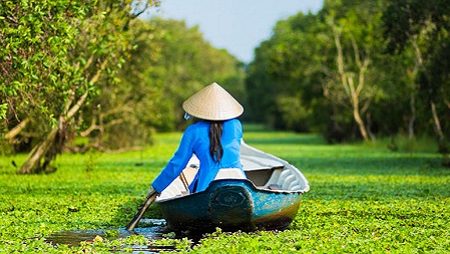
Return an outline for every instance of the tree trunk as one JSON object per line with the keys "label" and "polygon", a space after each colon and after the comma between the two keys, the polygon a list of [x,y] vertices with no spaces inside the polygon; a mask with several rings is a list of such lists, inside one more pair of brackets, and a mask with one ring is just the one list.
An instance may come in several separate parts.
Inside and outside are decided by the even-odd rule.
{"label": "tree trunk", "polygon": [[435,105],[434,101],[431,101],[430,104],[431,107],[433,120],[436,134],[437,134],[439,140],[444,140],[445,138],[441,127],[440,120],[437,114]]}
{"label": "tree trunk", "polygon": [[[417,79],[417,74],[422,67],[423,65],[423,61],[422,54],[419,47],[417,43],[418,39],[415,35],[412,40],[413,50],[414,48],[415,59],[415,63],[412,71],[410,75],[408,75],[410,78],[411,82],[415,82],[413,81]],[[410,105],[411,115],[409,119],[408,128],[408,135],[409,139],[413,139],[415,135],[414,131],[414,127],[416,116],[415,97],[415,87],[416,87],[413,83],[413,89],[414,91],[411,91],[410,96]]]}
{"label": "tree trunk", "polygon": [[415,97],[414,93],[411,93],[410,96],[410,105],[411,115],[409,119],[408,128],[408,135],[409,139],[413,139],[415,135],[414,132],[414,125],[416,117],[415,102]]}
{"label": "tree trunk", "polygon": [[29,118],[26,118],[23,120],[16,126],[12,129],[6,133],[4,137],[10,142],[27,126],[30,120]]}
{"label": "tree trunk", "polygon": [[372,141],[375,141],[376,140],[376,136],[375,135],[372,131],[372,125],[371,114],[369,113],[367,113],[366,116],[367,121],[365,122],[367,122],[366,129],[369,136]]}
{"label": "tree trunk", "polygon": [[369,136],[367,132],[365,124],[362,118],[361,117],[359,109],[359,102],[357,97],[355,96],[353,96],[353,113],[354,119],[359,127],[360,133],[364,140],[367,141],[369,140]]}
{"label": "tree trunk", "polygon": [[344,58],[343,51],[340,38],[340,32],[337,27],[332,24],[332,29],[333,29],[335,45],[337,50],[337,55],[336,62],[341,85],[343,86],[345,92],[349,98],[353,111],[353,117],[358,126],[358,128],[362,137],[365,141],[369,141],[369,136],[364,122],[361,116],[360,107],[360,95],[364,88],[365,82],[365,73],[369,64],[369,60],[365,58],[361,62],[361,55],[355,41],[352,39],[352,43],[354,54],[355,62],[358,67],[358,74],[357,85],[355,89],[354,78],[352,74],[345,71],[345,63]]}
{"label": "tree trunk", "polygon": [[443,166],[450,167],[450,161],[449,150],[450,150],[445,136],[442,130],[442,129],[439,117],[437,113],[436,108],[434,101],[431,101],[430,103],[432,114],[434,124],[434,128],[438,139],[439,152],[441,153],[443,157],[442,164]]}
{"label": "tree trunk", "polygon": [[43,141],[38,145],[33,148],[24,164],[21,167],[17,173],[24,174],[40,173],[45,171],[45,167],[42,166],[47,163],[41,161],[48,152],[55,141],[57,135],[60,128],[56,127],[51,130],[51,131],[47,136],[44,141]]}

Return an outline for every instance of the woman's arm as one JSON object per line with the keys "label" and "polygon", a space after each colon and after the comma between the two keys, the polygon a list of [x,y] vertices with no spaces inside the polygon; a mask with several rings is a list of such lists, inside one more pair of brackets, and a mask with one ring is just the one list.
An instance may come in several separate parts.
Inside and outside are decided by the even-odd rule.
{"label": "woman's arm", "polygon": [[182,171],[186,166],[189,160],[193,154],[193,134],[191,128],[187,128],[182,138],[179,146],[177,150],[174,155],[156,179],[153,181],[152,186],[159,194],[174,180],[179,176]]}

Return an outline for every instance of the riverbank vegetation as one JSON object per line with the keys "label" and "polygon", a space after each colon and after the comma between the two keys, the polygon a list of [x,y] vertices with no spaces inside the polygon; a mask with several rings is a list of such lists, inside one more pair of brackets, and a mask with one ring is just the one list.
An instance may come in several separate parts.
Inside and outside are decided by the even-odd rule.
{"label": "riverbank vegetation", "polygon": [[244,120],[264,123],[278,129],[321,133],[329,143],[391,138],[391,147],[397,147],[395,136],[406,136],[411,140],[428,136],[435,138],[444,165],[450,165],[449,152],[449,62],[449,7],[445,2],[408,0],[401,2],[384,0],[372,1],[325,1],[322,9],[316,13],[301,13],[280,21],[275,25],[272,36],[255,50],[255,59],[247,66],[224,50],[215,48],[205,40],[197,27],[188,28],[183,21],[167,20],[154,17],[147,21],[138,18],[143,12],[152,12],[160,1],[121,1],[111,4],[101,1],[61,1],[2,2],[0,8],[1,33],[0,42],[6,46],[1,49],[0,76],[0,115],[1,149],[3,154],[25,152],[29,154],[28,159],[20,166],[19,173],[53,172],[56,168],[50,164],[56,155],[64,151],[83,152],[92,149],[102,151],[136,149],[150,143],[154,131],[168,131],[184,128],[180,105],[187,95],[216,80],[232,93],[246,108]]}
{"label": "riverbank vegetation", "polygon": [[185,97],[206,84],[216,81],[235,94],[238,99],[244,100],[243,65],[225,50],[217,49],[204,39],[198,28],[188,28],[184,22],[157,18],[143,20],[136,18],[145,11],[150,11],[159,1],[118,1],[112,4],[102,1],[61,1],[36,1],[15,3],[11,1],[0,2],[0,44],[5,45],[0,52],[0,120],[1,146],[2,154],[24,152],[29,153],[28,159],[21,164],[18,172],[26,174],[55,171],[55,167],[51,165],[56,155],[64,151],[83,152],[92,149],[103,151],[132,149],[151,143],[151,135],[156,129],[168,131],[183,126],[180,106]]}
{"label": "riverbank vegetation", "polygon": [[360,1],[346,0],[342,1],[324,1],[324,7],[317,13],[299,14],[278,22],[273,31],[273,35],[256,49],[254,59],[248,67],[247,88],[249,117],[254,121],[263,121],[276,128],[305,132],[313,131],[322,133],[328,142],[341,142],[347,140],[369,140],[401,134],[412,139],[422,135],[434,136],[444,157],[444,164],[449,165],[450,99],[450,62],[446,56],[450,53],[450,6],[443,1],[432,1],[426,2],[413,0],[403,1]]}

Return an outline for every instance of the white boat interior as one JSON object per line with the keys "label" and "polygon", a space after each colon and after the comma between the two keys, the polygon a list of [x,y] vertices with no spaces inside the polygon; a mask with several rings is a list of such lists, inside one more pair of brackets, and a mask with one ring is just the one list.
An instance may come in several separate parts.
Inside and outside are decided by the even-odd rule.
{"label": "white boat interior", "polygon": [[[215,179],[248,179],[258,188],[278,192],[305,192],[309,191],[309,186],[308,182],[301,172],[297,168],[285,161],[279,158],[256,149],[243,142],[241,146],[241,162],[243,166],[245,174],[240,169],[234,168],[228,168],[220,169]],[[189,195],[188,186],[193,180],[200,166],[198,158],[194,155],[187,164],[188,166],[179,177],[174,180],[161,194],[156,201],[161,201],[187,195]]]}

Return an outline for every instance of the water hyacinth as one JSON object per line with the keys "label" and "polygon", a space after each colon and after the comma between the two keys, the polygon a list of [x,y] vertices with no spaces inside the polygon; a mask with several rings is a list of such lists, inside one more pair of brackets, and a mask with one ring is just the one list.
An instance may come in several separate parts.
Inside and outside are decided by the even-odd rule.
{"label": "water hyacinth", "polygon": [[[24,160],[23,156],[1,157],[0,165],[0,253],[20,252],[27,253],[69,253],[80,251],[99,253],[137,251],[150,246],[166,246],[183,252],[190,251],[196,253],[249,253],[274,252],[281,253],[304,252],[390,252],[407,253],[419,251],[432,251],[443,254],[450,246],[449,210],[450,204],[450,172],[440,166],[440,156],[433,152],[392,152],[382,142],[375,144],[327,145],[316,135],[302,135],[284,132],[258,131],[252,132],[252,126],[246,126],[245,139],[249,144],[287,160],[302,170],[310,182],[311,190],[305,195],[298,214],[289,229],[281,232],[272,231],[250,232],[223,232],[219,229],[214,233],[192,240],[188,238],[177,239],[174,233],[167,232],[159,239],[151,239],[141,236],[117,237],[134,214],[145,195],[149,184],[169,158],[178,144],[179,133],[157,134],[155,145],[144,150],[117,154],[94,153],[89,156],[77,154],[63,154],[57,161],[58,171],[53,174],[24,176],[16,174],[10,162]],[[65,244],[53,245],[45,241],[49,236],[60,231],[71,230],[100,230],[104,233],[96,240],[84,242],[77,246],[69,246]],[[155,205],[147,214],[147,218],[161,218]],[[145,222],[141,226],[154,227],[161,224]],[[93,169],[86,172],[86,166]]]}

